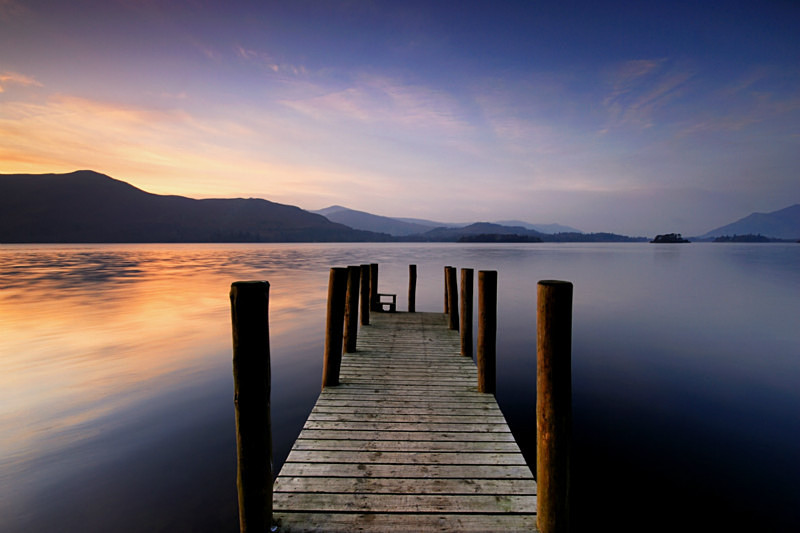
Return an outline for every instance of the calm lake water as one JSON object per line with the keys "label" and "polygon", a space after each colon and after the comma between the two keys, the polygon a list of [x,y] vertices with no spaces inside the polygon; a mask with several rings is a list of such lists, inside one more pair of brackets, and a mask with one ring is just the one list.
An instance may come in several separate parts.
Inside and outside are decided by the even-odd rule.
{"label": "calm lake water", "polygon": [[330,266],[379,262],[381,292],[398,292],[399,308],[406,309],[408,263],[418,264],[417,310],[441,311],[443,304],[443,265],[498,270],[498,400],[531,465],[535,463],[535,283],[541,279],[564,279],[574,282],[573,351],[574,424],[573,471],[575,531],[587,531],[596,520],[615,530],[798,531],[800,519],[800,245],[696,244],[656,245],[638,244],[388,244],[120,245],[0,246],[0,531],[201,531],[237,531],[229,289],[232,280],[270,280],[275,466],[280,467],[319,393],[328,273]]}

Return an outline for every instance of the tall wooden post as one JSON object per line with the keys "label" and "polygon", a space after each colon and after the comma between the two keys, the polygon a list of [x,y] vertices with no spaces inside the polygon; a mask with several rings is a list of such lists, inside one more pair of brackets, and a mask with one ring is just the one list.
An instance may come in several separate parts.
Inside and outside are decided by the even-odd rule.
{"label": "tall wooden post", "polygon": [[417,270],[417,266],[414,264],[409,265],[409,278],[408,301],[408,312],[412,313],[415,312],[415,298],[416,290]]}
{"label": "tall wooden post", "polygon": [[356,350],[358,326],[359,303],[360,283],[360,266],[349,266],[347,269],[348,274],[345,315],[344,344],[344,349],[345,353],[354,353]]}
{"label": "tall wooden post", "polygon": [[476,361],[478,374],[478,391],[492,394],[496,393],[496,338],[497,316],[497,271],[478,271],[478,324]]}
{"label": "tall wooden post", "polygon": [[232,322],[234,395],[237,449],[237,482],[240,532],[268,532],[271,528],[273,487],[272,478],[272,439],[270,409],[270,394],[271,386],[268,312],[269,302],[269,283],[265,281],[233,282],[230,292]]}
{"label": "tall wooden post", "polygon": [[381,310],[379,302],[378,293],[378,263],[370,263],[370,311],[377,312]]}
{"label": "tall wooden post", "polygon": [[472,358],[473,354],[473,343],[472,339],[473,331],[473,294],[474,276],[473,269],[465,268],[461,268],[461,311],[460,316],[461,322],[460,326],[461,340],[461,355]]}
{"label": "tall wooden post", "polygon": [[459,331],[459,313],[458,296],[457,269],[454,267],[448,267],[447,274],[447,285],[449,316],[449,329]]}
{"label": "tall wooden post", "polygon": [[573,285],[568,281],[542,280],[537,285],[538,308],[537,313],[537,465],[538,507],[537,524],[541,533],[559,533],[569,531],[570,463],[571,429],[571,328]]}
{"label": "tall wooden post", "polygon": [[369,325],[370,321],[370,264],[362,264],[360,267],[360,320],[361,325]]}
{"label": "tall wooden post", "polygon": [[348,272],[347,268],[331,268],[329,278],[326,329],[324,353],[322,387],[338,385],[342,354],[343,342],[343,328],[347,287]]}
{"label": "tall wooden post", "polygon": [[444,268],[444,312],[445,314],[449,313],[449,298],[448,287],[449,289],[448,282],[448,269],[452,267],[446,265]]}

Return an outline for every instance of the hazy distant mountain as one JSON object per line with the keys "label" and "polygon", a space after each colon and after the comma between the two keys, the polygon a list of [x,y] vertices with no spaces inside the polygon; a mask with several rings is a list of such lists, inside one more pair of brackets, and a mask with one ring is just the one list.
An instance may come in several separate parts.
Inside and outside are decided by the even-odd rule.
{"label": "hazy distant mountain", "polygon": [[461,223],[441,222],[424,219],[414,218],[400,217],[394,219],[398,220],[421,225],[426,226],[430,229],[442,227],[455,228],[466,227],[470,223]]}
{"label": "hazy distant mountain", "polygon": [[388,217],[376,215],[336,205],[334,206],[311,212],[322,215],[334,222],[346,225],[355,229],[386,233],[396,236],[404,236],[413,234],[422,233],[436,226],[419,224]]}
{"label": "hazy distant mountain", "polygon": [[722,236],[744,235],[748,234],[759,235],[781,239],[800,239],[800,204],[796,204],[789,207],[769,213],[753,213],[733,223],[714,229],[698,238],[707,239]]}
{"label": "hazy distant mountain", "polygon": [[496,224],[507,226],[519,226],[542,233],[552,234],[559,233],[582,233],[582,231],[571,227],[555,223],[547,224],[533,224],[516,220],[505,220],[503,221],[495,221]]}
{"label": "hazy distant mountain", "polygon": [[[554,234],[543,233],[520,226],[507,226],[491,223],[481,222],[458,228],[439,227],[420,235],[409,236],[404,240],[418,240],[440,242],[459,241],[463,242],[476,241],[474,237],[479,236],[481,241],[491,241],[487,236],[496,235],[502,235],[502,239],[498,238],[493,242],[520,242],[526,240],[531,243],[539,241],[546,242],[640,242],[648,240],[643,237],[631,237],[609,233],[595,233],[561,232]],[[515,238],[513,237],[527,237],[528,239]]]}
{"label": "hazy distant mountain", "polygon": [[[405,236],[419,234],[438,228],[465,228],[471,223],[448,223],[416,218],[408,218],[388,217],[351,209],[341,206],[336,205],[312,212],[326,216],[329,220],[343,224],[357,229],[382,232],[397,236]],[[498,221],[493,224],[509,227],[520,227],[524,229],[544,233],[581,233],[580,230],[559,224],[532,224],[515,220],[513,221]]]}
{"label": "hazy distant mountain", "polygon": [[34,242],[295,242],[318,241],[373,241],[391,239],[388,235],[354,230],[293,206],[279,204],[260,199],[207,199],[199,200],[178,196],[165,196],[148,193],[129,184],[95,172],[83,170],[71,173],[34,175],[26,174],[0,175],[0,242],[9,243]]}

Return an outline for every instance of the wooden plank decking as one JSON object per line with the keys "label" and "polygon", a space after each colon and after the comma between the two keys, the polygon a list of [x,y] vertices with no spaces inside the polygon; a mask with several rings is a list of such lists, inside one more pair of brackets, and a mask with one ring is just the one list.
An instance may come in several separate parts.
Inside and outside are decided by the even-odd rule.
{"label": "wooden plank decking", "polygon": [[476,392],[477,371],[471,359],[460,356],[459,333],[447,329],[447,316],[440,313],[372,313],[370,326],[361,327],[356,353],[343,355],[340,386],[324,388],[274,485],[274,517],[280,531],[528,531],[536,530],[536,484],[493,396]]}

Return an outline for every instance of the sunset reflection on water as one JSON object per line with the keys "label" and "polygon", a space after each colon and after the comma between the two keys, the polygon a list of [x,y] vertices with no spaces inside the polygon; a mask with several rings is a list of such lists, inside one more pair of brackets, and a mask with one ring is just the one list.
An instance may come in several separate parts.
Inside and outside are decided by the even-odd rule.
{"label": "sunset reflection on water", "polygon": [[[81,448],[126,421],[118,417],[164,391],[197,387],[230,374],[230,310],[227,296],[231,282],[240,279],[270,279],[274,285],[269,298],[274,365],[281,366],[283,349],[302,346],[293,330],[303,330],[302,337],[313,341],[318,335],[308,332],[307,322],[319,318],[324,306],[326,272],[309,271],[306,277],[301,263],[292,267],[294,250],[226,252],[216,256],[213,246],[126,245],[109,248],[72,246],[4,247],[0,251],[0,386],[0,474],[5,482],[14,481],[14,497],[4,499],[3,508],[35,491],[38,483],[73,473],[76,463],[100,460],[111,451]],[[270,267],[280,263],[280,271]]]}

